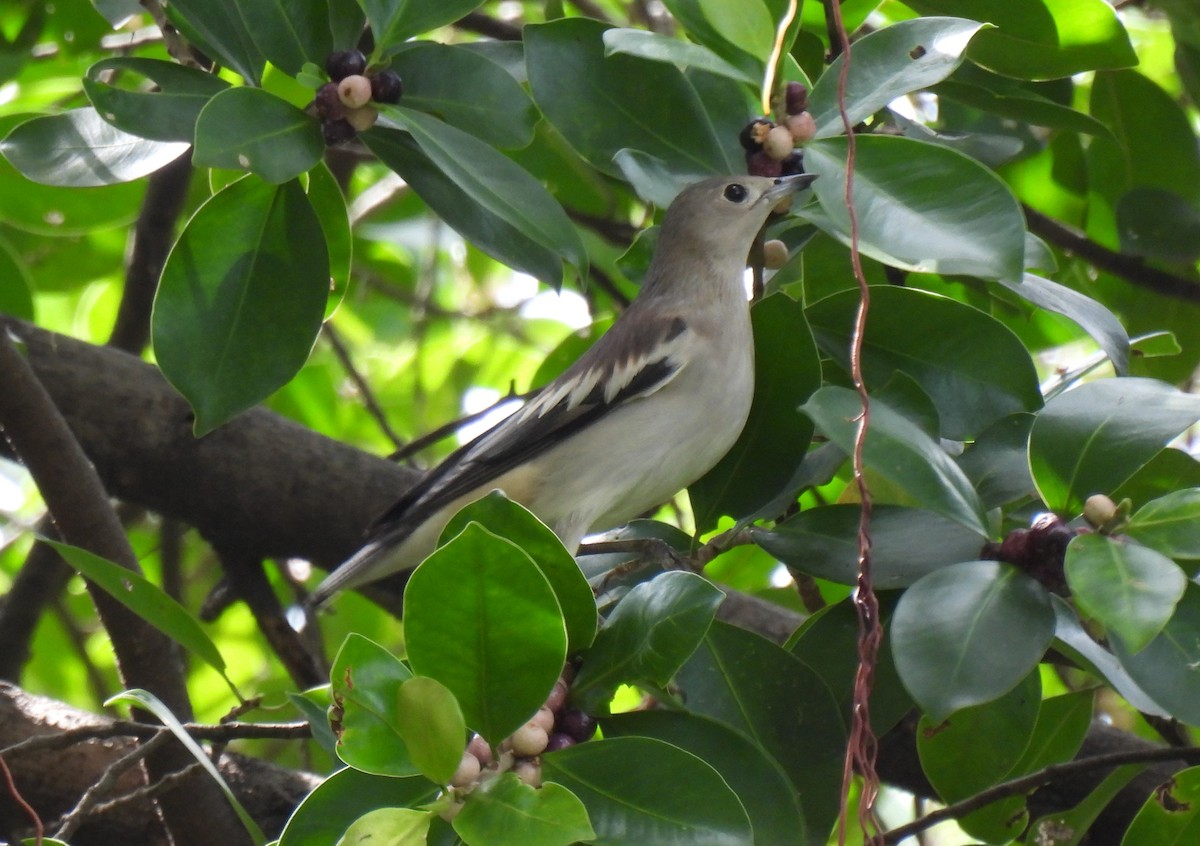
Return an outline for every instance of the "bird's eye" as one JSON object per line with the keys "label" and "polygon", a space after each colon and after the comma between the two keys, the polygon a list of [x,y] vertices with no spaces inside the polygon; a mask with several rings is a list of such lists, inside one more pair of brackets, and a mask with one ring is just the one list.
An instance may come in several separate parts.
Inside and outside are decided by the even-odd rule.
{"label": "bird's eye", "polygon": [[742,203],[747,199],[749,192],[747,188],[741,183],[730,183],[724,190],[723,194],[726,200],[736,203]]}

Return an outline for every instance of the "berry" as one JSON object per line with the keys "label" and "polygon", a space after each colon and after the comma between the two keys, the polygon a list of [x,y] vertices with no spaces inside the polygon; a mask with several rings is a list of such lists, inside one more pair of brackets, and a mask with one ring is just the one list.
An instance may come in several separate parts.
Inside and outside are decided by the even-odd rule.
{"label": "berry", "polygon": [[561,677],[555,684],[544,705],[552,711],[556,712],[561,709],[566,699],[568,692],[568,685]]}
{"label": "berry", "polygon": [[548,742],[548,733],[538,725],[527,723],[515,732],[511,738],[512,750],[517,756],[528,757],[540,754],[545,749]]}
{"label": "berry", "polygon": [[739,133],[739,141],[748,154],[761,150],[764,139],[773,125],[770,121],[763,118],[756,118],[749,122]]}
{"label": "berry", "polygon": [[787,158],[795,147],[791,132],[785,126],[777,125],[768,132],[763,142],[763,151],[772,158],[781,161]]}
{"label": "berry", "polygon": [[378,119],[379,115],[378,111],[370,105],[348,110],[345,116],[346,121],[357,131],[364,131],[374,126]]}
{"label": "berry", "polygon": [[805,173],[802,151],[794,150],[781,164],[782,175],[795,175]]}
{"label": "berry", "polygon": [[349,76],[363,74],[367,65],[366,57],[359,50],[336,51],[329,55],[326,61],[325,68],[330,77],[335,83]]}
{"label": "berry", "polygon": [[746,157],[748,174],[773,178],[782,175],[782,162],[768,155],[765,151],[760,150],[756,152],[747,152]]}
{"label": "berry", "polygon": [[540,762],[535,759],[526,759],[517,762],[513,767],[512,772],[525,783],[530,786],[536,788],[540,788],[542,783],[542,775]]}
{"label": "berry", "polygon": [[550,735],[545,752],[552,752],[567,748],[576,744],[575,740],[567,734],[560,732],[556,732]]}
{"label": "berry", "polygon": [[1103,528],[1112,521],[1117,514],[1117,506],[1110,497],[1103,494],[1096,494],[1089,497],[1085,502],[1083,509],[1083,515],[1089,524],[1095,528]]}
{"label": "berry", "polygon": [[810,112],[805,111],[788,117],[785,124],[795,144],[802,144],[812,139],[816,133],[816,126],[815,121]]}
{"label": "berry", "polygon": [[399,101],[403,93],[403,86],[401,77],[393,70],[383,70],[370,77],[372,97],[376,102],[393,104]]}
{"label": "berry", "polygon": [[344,119],[322,121],[322,133],[327,146],[335,146],[353,139],[356,133],[352,125]]}
{"label": "berry", "polygon": [[555,721],[555,714],[547,707],[543,706],[538,711],[529,721],[530,725],[538,726],[548,733],[553,730]]}
{"label": "berry", "polygon": [[808,103],[808,92],[806,87],[801,83],[793,81],[787,84],[785,92],[785,109],[788,115],[797,115],[806,110]]}
{"label": "berry", "polygon": [[778,269],[786,263],[789,257],[789,253],[786,245],[782,240],[767,240],[763,245],[763,253],[764,267],[771,269]]}
{"label": "berry", "polygon": [[556,727],[558,731],[569,736],[577,742],[584,742],[590,739],[595,733],[597,725],[595,718],[577,709],[568,709],[560,713]]}
{"label": "berry", "polygon": [[476,782],[481,772],[481,765],[479,759],[469,752],[464,751],[459,766],[452,777],[450,783],[457,787],[466,787]]}
{"label": "berry", "polygon": [[484,766],[491,763],[492,759],[492,752],[490,747],[484,738],[478,734],[474,734],[471,739],[467,744],[466,751],[475,757]]}
{"label": "berry", "polygon": [[348,108],[353,109],[365,106],[371,99],[371,85],[367,77],[358,74],[345,77],[336,84],[339,97],[344,105]]}
{"label": "berry", "polygon": [[337,84],[331,82],[325,84],[318,89],[314,97],[313,106],[318,117],[324,120],[336,120],[344,118],[347,111],[339,96]]}

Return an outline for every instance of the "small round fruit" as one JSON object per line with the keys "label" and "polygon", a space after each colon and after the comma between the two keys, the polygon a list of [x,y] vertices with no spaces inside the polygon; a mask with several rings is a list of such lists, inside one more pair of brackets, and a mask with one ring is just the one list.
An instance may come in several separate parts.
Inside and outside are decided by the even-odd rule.
{"label": "small round fruit", "polygon": [[560,678],[555,684],[544,705],[552,711],[556,712],[561,709],[566,700],[569,688],[566,681]]}
{"label": "small round fruit", "polygon": [[578,742],[584,742],[591,738],[595,733],[597,725],[595,718],[577,709],[567,709],[561,713],[556,726],[557,730],[568,735]]}
{"label": "small round fruit", "polygon": [[354,138],[356,133],[353,127],[344,119],[322,121],[321,127],[324,140],[328,146],[335,146],[346,142]]}
{"label": "small round fruit", "polygon": [[540,763],[537,759],[524,759],[516,763],[511,771],[525,783],[530,786],[536,788],[540,788],[542,784],[542,773]]}
{"label": "small round fruit", "polygon": [[763,250],[764,266],[768,269],[779,269],[786,263],[789,257],[789,253],[786,245],[782,240],[767,240],[763,245]]}
{"label": "small round fruit", "polygon": [[548,753],[556,751],[576,745],[576,741],[570,736],[562,732],[556,732],[550,735],[546,748],[544,751]]}
{"label": "small round fruit", "polygon": [[372,92],[372,97],[376,102],[393,104],[399,101],[403,93],[403,87],[402,80],[399,74],[391,70],[384,70],[370,76]]}
{"label": "small round fruit", "polygon": [[773,178],[782,175],[782,163],[778,160],[769,156],[763,149],[756,152],[750,152],[746,153],[747,172],[751,175]]}
{"label": "small round fruit", "polygon": [[777,125],[768,132],[763,143],[763,152],[775,160],[782,161],[790,155],[795,146],[791,132],[785,126]]}
{"label": "small round fruit", "polygon": [[337,82],[351,75],[360,75],[364,73],[367,65],[366,57],[359,50],[349,50],[347,51],[337,51],[330,54],[326,61],[325,68],[331,79]]}
{"label": "small round fruit", "polygon": [[789,116],[785,124],[795,144],[805,144],[816,135],[816,126],[815,121],[810,112],[805,111],[798,114]]}
{"label": "small round fruit", "polygon": [[808,89],[801,83],[793,81],[787,83],[785,91],[785,109],[788,115],[796,115],[806,110],[808,103]]}
{"label": "small round fruit", "polygon": [[548,733],[553,730],[555,721],[555,714],[547,706],[542,706],[529,721],[529,724],[538,726]]}
{"label": "small round fruit", "polygon": [[455,787],[466,787],[477,782],[481,772],[481,765],[479,759],[469,752],[465,751],[462,756],[460,763],[450,782]]}
{"label": "small round fruit", "polygon": [[761,150],[765,137],[773,125],[770,121],[763,118],[757,118],[750,121],[739,133],[739,142],[749,154]]}
{"label": "small round fruit", "polygon": [[512,750],[517,756],[526,757],[538,755],[545,749],[548,742],[548,733],[538,725],[527,723],[515,732],[511,737],[512,745]]}
{"label": "small round fruit", "polygon": [[338,82],[338,95],[342,102],[347,108],[354,109],[366,105],[371,99],[371,84],[367,77],[360,74],[355,74],[346,77]]}
{"label": "small round fruit", "polygon": [[467,744],[466,751],[478,759],[481,764],[485,766],[492,762],[492,752],[490,747],[484,738],[478,734],[474,734],[471,739]]}
{"label": "small round fruit", "polygon": [[1089,524],[1097,529],[1106,526],[1117,515],[1117,506],[1110,497],[1103,494],[1096,494],[1089,497],[1085,502],[1083,509],[1083,515]]}
{"label": "small round fruit", "polygon": [[347,110],[345,118],[355,130],[360,132],[369,129],[374,126],[378,119],[380,113],[373,107],[369,105]]}
{"label": "small round fruit", "polygon": [[331,82],[323,85],[315,92],[313,105],[319,118],[337,120],[345,117],[347,109],[342,102],[338,93],[338,87],[336,83]]}

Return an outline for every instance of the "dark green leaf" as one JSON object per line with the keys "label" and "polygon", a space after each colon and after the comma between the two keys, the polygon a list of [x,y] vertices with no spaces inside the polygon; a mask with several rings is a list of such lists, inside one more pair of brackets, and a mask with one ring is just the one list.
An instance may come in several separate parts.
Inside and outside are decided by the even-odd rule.
{"label": "dark green leaf", "polygon": [[760,80],[727,61],[705,46],[681,39],[639,29],[620,28],[607,30],[603,36],[606,56],[618,53],[671,64],[682,68],[689,67],[720,75],[734,80],[752,85],[760,85]]}
{"label": "dark green leaf", "polygon": [[[984,25],[976,21],[950,17],[927,17],[899,22],[870,33],[856,42],[845,88],[845,100],[851,125],[857,124],[885,107],[896,98],[929,87],[946,78],[962,63],[965,51],[972,38]],[[817,126],[817,138],[841,135],[845,129],[838,108],[838,90],[841,73],[842,58],[840,54],[812,88],[808,108]]]}
{"label": "dark green leaf", "polygon": [[1137,652],[1161,632],[1183,594],[1187,581],[1186,575],[1171,559],[1152,549],[1094,533],[1076,537],[1068,546],[1065,562],[1065,573],[1072,597],[1084,613],[1103,623],[1110,633],[1117,635],[1130,652]]}
{"label": "dark green leaf", "polygon": [[572,685],[572,699],[589,712],[602,712],[616,687],[622,683],[640,683],[664,690],[676,671],[692,653],[706,633],[724,594],[704,578],[685,571],[670,571],[636,586],[619,602],[606,621]]}
{"label": "dark green leaf", "polygon": [[325,164],[321,163],[309,172],[307,194],[310,202],[319,220],[329,254],[331,283],[325,310],[325,318],[329,318],[341,303],[349,284],[353,245],[348,211],[345,197],[333,174]]}
{"label": "dark green leaf", "polygon": [[1116,222],[1122,252],[1138,255],[1165,262],[1180,264],[1194,264],[1200,256],[1200,209],[1177,193],[1159,188],[1135,188],[1120,198],[1116,208]]}
{"label": "dark green leaf", "polygon": [[748,52],[731,41],[710,18],[707,12],[709,5],[705,0],[665,0],[664,4],[668,9],[675,20],[682,24],[690,38],[712,50],[726,60],[737,66],[742,72],[752,79],[761,80],[764,72],[766,53],[761,54]]}
{"label": "dark green leaf", "polygon": [[[864,445],[865,466],[912,499],[915,504],[952,520],[982,536],[988,534],[982,509],[974,490],[964,474],[936,442],[916,425],[878,399],[872,399],[869,426]],[[861,409],[859,397],[853,390],[836,386],[825,386],[814,393],[802,409],[835,444],[849,455],[853,450]]]}
{"label": "dark green leaf", "polygon": [[257,0],[173,0],[164,7],[172,22],[178,26],[188,41],[201,48],[203,52],[238,72],[253,86],[261,83],[265,59],[252,37],[249,24],[241,7],[242,2],[257,2]]}
{"label": "dark green leaf", "polygon": [[25,177],[40,184],[75,188],[104,186],[141,179],[175,160],[188,149],[187,143],[150,141],[124,132],[108,123],[92,108],[81,108],[55,115],[35,118],[17,126],[0,143],[0,151]]}
{"label": "dark green leaf", "polygon": [[1050,400],[1034,422],[1030,438],[1030,466],[1042,499],[1051,509],[1065,513],[1077,513],[1088,495],[1112,491],[1158,453],[1174,437],[1200,418],[1200,397],[1185,394],[1167,384],[1148,379],[1131,377],[1088,382]]}
{"label": "dark green leaf", "polygon": [[596,833],[592,828],[585,805],[566,787],[549,781],[538,790],[526,784],[514,774],[506,773],[495,779],[486,781],[470,794],[469,800],[453,821],[454,829],[466,843],[493,846],[568,846],[579,841],[595,842]]}
{"label": "dark green leaf", "polygon": [[1192,767],[1173,774],[1167,783],[1150,795],[1125,833],[1123,844],[1159,844],[1163,846],[1182,846],[1200,841],[1200,767]]}
{"label": "dark green leaf", "polygon": [[[129,57],[104,59],[89,68],[83,82],[84,89],[100,116],[118,129],[151,140],[189,142],[193,140],[196,120],[201,110],[213,96],[228,88],[229,84],[215,75],[166,61]],[[125,79],[126,75],[153,81],[157,90],[152,91],[130,87]],[[112,71],[120,72],[118,80],[109,80]],[[117,82],[126,83],[119,88]]]}
{"label": "dark green leaf", "polygon": [[279,846],[328,846],[338,840],[352,823],[364,814],[381,807],[415,807],[433,799],[439,788],[421,776],[400,779],[367,774],[351,768],[345,768],[331,775],[308,795],[293,813],[280,837]]}
{"label": "dark green leaf", "polygon": [[516,545],[473,523],[424,561],[412,574],[404,594],[405,640],[409,659],[416,673],[437,679],[456,695],[468,725],[495,744],[518,728],[542,705],[562,670],[567,648],[566,629],[553,589],[532,559]]}
{"label": "dark green leaf", "polygon": [[718,464],[688,489],[698,533],[711,530],[722,514],[741,519],[750,516],[784,490],[806,453],[812,437],[812,423],[797,410],[821,384],[821,363],[801,304],[783,295],[775,295],[756,303],[751,312],[755,344],[755,394],[749,417],[737,442]]}
{"label": "dark green leaf", "polygon": [[0,239],[0,280],[5,280],[0,286],[0,313],[28,320],[34,320],[34,306],[31,288],[31,280],[28,268],[6,240]]}
{"label": "dark green leaf", "polygon": [[294,182],[274,186],[246,177],[225,188],[205,203],[189,222],[166,262],[153,314],[153,346],[164,375],[186,397],[196,413],[195,430],[201,435],[260,401],[289,380],[303,365],[319,331],[329,286],[329,260],[320,223],[300,186]]}
{"label": "dark green leaf", "polygon": [[[691,754],[662,741],[640,737],[619,737],[580,744],[545,756],[542,763],[544,778],[567,788],[583,802],[596,837],[588,841],[596,846],[623,846],[634,843],[640,846],[677,846],[681,843],[694,843],[709,846],[752,846],[754,840],[746,813],[733,791],[710,765]],[[687,790],[669,789],[669,785],[687,785]]]}
{"label": "dark green leaf", "polygon": [[[996,174],[975,161],[948,148],[904,138],[869,135],[858,138],[853,200],[859,212],[859,246],[864,254],[888,264],[918,272],[973,275],[988,279],[1020,279],[1024,268],[1025,228],[1020,209],[1010,190]],[[810,206],[799,214],[846,243],[850,225],[844,199],[846,146],[845,138],[828,138],[805,145],[806,170],[821,176],[812,186],[820,203],[819,213]]]}
{"label": "dark green leaf", "polygon": [[323,0],[306,0],[300,3],[293,0],[234,0],[237,10],[241,15],[256,47],[274,66],[293,76],[299,73],[304,63],[309,62],[322,66],[333,48],[328,3]]}
{"label": "dark green leaf", "polygon": [[346,639],[334,660],[331,671],[332,697],[334,705],[331,720],[338,739],[337,754],[346,763],[358,770],[384,776],[408,777],[419,773],[402,738],[397,711],[400,687],[413,677],[411,671],[383,647],[360,635],[352,633]]}
{"label": "dark green leaf", "polygon": [[1190,488],[1171,492],[1147,503],[1135,512],[1124,530],[1126,534],[1143,544],[1171,558],[1192,561],[1200,558],[1200,488]]}
{"label": "dark green leaf", "polygon": [[440,784],[447,784],[457,769],[462,758],[466,728],[462,713],[454,696],[447,688],[434,679],[422,676],[417,676],[402,682],[397,692],[396,707],[396,723],[413,764],[430,780]]}
{"label": "dark green leaf", "polygon": [[950,565],[917,581],[900,599],[891,627],[897,668],[904,683],[930,719],[938,722],[960,709],[987,702],[1008,692],[1037,665],[1054,635],[1054,615],[1047,592],[1036,582],[1010,565],[992,561],[977,561]]}
{"label": "dark green leaf", "polygon": [[366,13],[375,41],[377,55],[388,56],[402,48],[406,41],[413,36],[458,20],[482,4],[482,0],[358,0]]}
{"label": "dark green leaf", "polygon": [[[950,564],[977,558],[986,537],[953,521],[928,511],[900,506],[876,505],[873,509],[870,527],[873,582],[877,588],[886,590],[908,586],[928,573]],[[858,552],[859,506],[855,504],[838,504],[804,510],[771,529],[752,529],[757,544],[795,571],[847,585],[855,585],[858,577]]]}
{"label": "dark green leaf", "polygon": [[[867,384],[878,387],[891,379],[897,370],[913,378],[936,404],[943,437],[958,440],[972,439],[1003,416],[1040,409],[1042,403],[1036,371],[1029,354],[1014,333],[990,315],[952,299],[911,288],[873,286],[869,327],[864,339],[862,363]],[[848,291],[825,298],[809,307],[806,313],[821,350],[849,371],[849,347],[845,340],[850,336],[859,299],[858,291]]]}
{"label": "dark green leaf", "polygon": [[532,141],[537,114],[529,95],[502,67],[479,53],[466,47],[423,42],[415,42],[404,46],[391,60],[390,68],[400,74],[404,83],[403,105],[428,113],[497,147],[504,148],[524,147]]}
{"label": "dark green leaf", "polygon": [[608,26],[585,18],[570,18],[525,28],[526,59],[533,96],[543,113],[575,148],[595,167],[611,175],[620,175],[613,159],[622,148],[636,149],[678,168],[681,173],[706,174],[734,172],[734,164],[728,160],[697,95],[682,73],[671,65],[621,54],[605,56],[603,38]]}
{"label": "dark green leaf", "polygon": [[957,461],[974,486],[984,507],[991,508],[1010,503],[1033,494],[1035,489],[1028,463],[1028,447],[1029,433],[1035,418],[1033,414],[1021,413],[1001,419],[980,434]]}
{"label": "dark green leaf", "polygon": [[1031,773],[1051,765],[1074,759],[1085,740],[1092,723],[1096,695],[1094,690],[1080,690],[1043,699],[1040,705],[1033,734],[1021,758],[1010,770],[1008,778]]}
{"label": "dark green leaf", "polygon": [[1132,653],[1118,636],[1112,639],[1113,651],[1135,682],[1157,703],[1174,717],[1191,725],[1200,725],[1200,588],[1190,581],[1175,613],[1158,636],[1139,652]]}
{"label": "dark green leaf", "polygon": [[318,123],[299,109],[270,93],[257,88],[239,87],[217,94],[201,112],[196,123],[196,142],[194,161],[196,165],[249,171],[272,183],[283,183],[314,167],[324,155],[325,146]]}

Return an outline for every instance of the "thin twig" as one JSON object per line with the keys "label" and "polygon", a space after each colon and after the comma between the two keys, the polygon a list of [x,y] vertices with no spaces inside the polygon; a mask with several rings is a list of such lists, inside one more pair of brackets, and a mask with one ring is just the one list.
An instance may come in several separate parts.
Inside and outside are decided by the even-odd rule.
{"label": "thin twig", "polygon": [[[164,726],[124,720],[112,720],[97,725],[83,726],[54,733],[34,736],[0,749],[0,755],[13,757],[32,752],[63,749],[85,741],[125,737],[140,739],[151,739],[171,732]],[[263,723],[231,722],[217,725],[192,723],[183,724],[184,731],[198,741],[213,742],[228,742],[236,740],[284,740],[307,739],[312,736],[309,722]]]}
{"label": "thin twig", "polygon": [[392,428],[383,409],[366,379],[359,371],[355,365],[350,354],[339,333],[329,321],[323,325],[323,334],[330,344],[343,369],[354,384],[366,408],[383,433],[398,450],[404,447],[404,440]]}
{"label": "thin twig", "polygon": [[87,788],[71,810],[59,818],[56,824],[55,838],[67,841],[73,836],[88,814],[100,803],[99,798],[115,787],[120,778],[132,768],[138,765],[153,751],[167,742],[168,734],[164,732],[144,743],[138,745],[109,765],[98,780]]}

